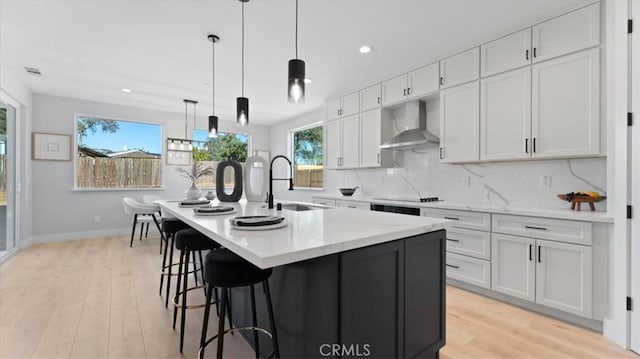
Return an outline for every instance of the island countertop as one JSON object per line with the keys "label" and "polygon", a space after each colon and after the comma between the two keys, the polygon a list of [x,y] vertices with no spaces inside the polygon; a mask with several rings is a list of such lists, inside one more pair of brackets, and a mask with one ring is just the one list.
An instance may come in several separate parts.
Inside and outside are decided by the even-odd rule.
{"label": "island countertop", "polygon": [[[264,203],[254,203],[243,200],[236,203],[220,203],[216,200],[212,204],[233,206],[237,212],[228,215],[210,216],[196,216],[192,208],[181,208],[176,201],[158,201],[164,212],[178,218],[212,239],[260,268],[270,268],[373,245],[443,229],[448,220],[381,212],[366,211],[347,208],[326,208],[300,211],[268,209]],[[239,230],[232,228],[229,218],[249,215],[276,215],[284,217],[288,223],[286,227],[278,229],[258,231]],[[317,205],[307,204],[313,207],[323,207]]]}

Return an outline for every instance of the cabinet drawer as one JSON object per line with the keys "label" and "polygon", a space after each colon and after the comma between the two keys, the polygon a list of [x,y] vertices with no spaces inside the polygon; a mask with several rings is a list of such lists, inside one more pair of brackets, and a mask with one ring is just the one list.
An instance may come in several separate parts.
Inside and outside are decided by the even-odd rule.
{"label": "cabinet drawer", "polygon": [[348,201],[336,200],[336,206],[339,207],[349,208],[365,210],[370,210],[370,203],[364,202]]}
{"label": "cabinet drawer", "polygon": [[474,257],[482,259],[489,260],[491,255],[491,236],[489,232],[462,229],[458,228],[451,228],[446,230],[447,244],[447,251],[455,253]]}
{"label": "cabinet drawer", "polygon": [[490,274],[490,262],[485,260],[468,257],[452,253],[447,253],[446,258],[446,269],[447,277],[466,282],[483,287],[489,288],[491,283]]}
{"label": "cabinet drawer", "polygon": [[449,210],[426,208],[421,208],[421,216],[440,218],[449,219],[455,222],[449,225],[449,226],[453,228],[474,229],[474,230],[491,231],[491,216],[489,213],[485,213],[465,211]]}
{"label": "cabinet drawer", "polygon": [[313,198],[312,201],[312,203],[324,205],[329,206],[335,206],[336,204],[336,200],[320,198]]}
{"label": "cabinet drawer", "polygon": [[558,241],[586,245],[592,245],[592,223],[584,222],[538,218],[507,215],[494,214],[492,226],[493,232]]}

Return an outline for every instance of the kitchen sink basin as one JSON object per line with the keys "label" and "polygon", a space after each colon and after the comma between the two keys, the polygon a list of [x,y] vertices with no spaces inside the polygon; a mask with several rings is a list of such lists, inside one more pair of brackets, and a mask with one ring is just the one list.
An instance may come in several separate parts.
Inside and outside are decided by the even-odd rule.
{"label": "kitchen sink basin", "polygon": [[324,209],[324,207],[305,205],[307,204],[290,203],[288,204],[282,204],[282,209],[286,210],[297,211],[302,211],[315,210]]}

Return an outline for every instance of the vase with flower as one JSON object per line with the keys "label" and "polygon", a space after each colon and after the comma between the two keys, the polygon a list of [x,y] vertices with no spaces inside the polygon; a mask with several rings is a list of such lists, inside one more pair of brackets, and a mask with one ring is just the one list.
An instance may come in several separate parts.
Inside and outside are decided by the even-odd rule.
{"label": "vase with flower", "polygon": [[188,169],[181,167],[177,168],[177,170],[181,176],[185,177],[191,180],[192,184],[190,188],[185,191],[186,198],[188,199],[196,200],[202,197],[202,191],[197,185],[197,180],[202,177],[206,175],[215,175],[215,170],[211,167],[205,165],[201,163],[195,163]]}

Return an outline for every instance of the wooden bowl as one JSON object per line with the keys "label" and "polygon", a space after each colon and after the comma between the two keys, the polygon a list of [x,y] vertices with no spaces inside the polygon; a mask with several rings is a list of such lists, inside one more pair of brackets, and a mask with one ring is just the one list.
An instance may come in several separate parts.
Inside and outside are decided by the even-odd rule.
{"label": "wooden bowl", "polygon": [[[581,203],[588,203],[591,211],[595,211],[594,203],[602,201],[606,199],[606,196],[601,196],[597,198],[593,198],[589,196],[585,195],[575,195],[571,201],[571,210],[581,211]],[[568,201],[568,196],[565,194],[558,194],[557,197],[565,201]]]}

